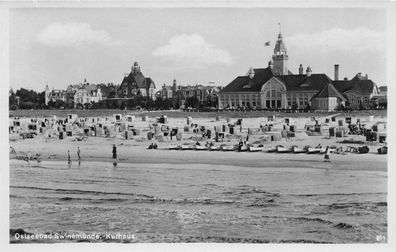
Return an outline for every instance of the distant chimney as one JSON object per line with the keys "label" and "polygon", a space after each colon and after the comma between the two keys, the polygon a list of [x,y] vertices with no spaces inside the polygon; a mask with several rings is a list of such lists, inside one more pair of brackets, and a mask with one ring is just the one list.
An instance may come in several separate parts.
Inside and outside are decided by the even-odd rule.
{"label": "distant chimney", "polygon": [[310,67],[309,65],[306,70],[306,73],[307,77],[311,76],[312,72],[311,68]]}
{"label": "distant chimney", "polygon": [[299,75],[303,75],[303,69],[304,71],[302,64],[300,64],[299,69]]}
{"label": "distant chimney", "polygon": [[251,66],[248,72],[248,75],[251,80],[254,76],[255,74],[255,73],[253,68]]}
{"label": "distant chimney", "polygon": [[349,79],[346,77],[344,77],[344,81],[347,81]]}
{"label": "distant chimney", "polygon": [[339,80],[339,66],[340,65],[336,64],[334,66],[334,80],[337,81]]}

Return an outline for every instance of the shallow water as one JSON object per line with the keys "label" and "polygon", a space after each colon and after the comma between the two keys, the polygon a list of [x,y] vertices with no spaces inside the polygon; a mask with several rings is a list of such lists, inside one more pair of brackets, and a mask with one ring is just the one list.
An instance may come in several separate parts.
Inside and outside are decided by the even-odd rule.
{"label": "shallow water", "polygon": [[67,233],[134,234],[130,242],[280,242],[374,243],[387,237],[387,173],[382,171],[337,170],[333,169],[273,168],[269,167],[251,168],[232,166],[188,164],[118,164],[94,162],[73,163],[70,167],[64,162],[44,162],[28,166],[26,162],[10,160],[10,229],[21,228],[30,233]]}

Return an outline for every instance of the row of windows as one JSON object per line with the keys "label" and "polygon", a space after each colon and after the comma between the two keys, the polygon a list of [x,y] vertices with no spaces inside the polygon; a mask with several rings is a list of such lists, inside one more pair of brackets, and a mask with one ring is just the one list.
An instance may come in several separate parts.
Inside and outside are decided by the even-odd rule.
{"label": "row of windows", "polygon": [[232,99],[230,100],[241,99],[250,99],[255,100],[260,99],[260,95],[255,95],[237,96],[229,95],[231,96],[224,95],[226,96],[220,96],[222,100],[223,99],[225,100]]}
{"label": "row of windows", "polygon": [[354,95],[350,95],[348,96],[350,103],[354,104],[358,103],[357,104],[363,103],[361,102],[365,103],[369,103],[369,99],[368,97],[364,97],[362,100],[360,97],[352,96]]}
{"label": "row of windows", "polygon": [[[255,98],[257,99],[262,95],[258,94],[247,95],[239,94],[233,94],[229,95],[225,95],[221,96],[221,98],[226,100],[229,99],[249,99],[249,97]],[[301,99],[308,98],[308,99],[312,98],[313,94],[311,93],[289,93],[288,95],[287,93],[287,98],[297,98]],[[281,98],[282,94],[283,93],[278,90],[270,90],[265,93],[265,97],[268,98],[272,97],[275,98]]]}
{"label": "row of windows", "polygon": [[308,97],[301,98],[297,100],[297,98],[290,98],[290,97],[286,100],[288,100],[288,106],[298,105],[299,106],[305,106],[309,104],[309,100]]}
{"label": "row of windows", "polygon": [[254,106],[258,106],[260,105],[260,101],[258,100],[259,101],[253,100],[254,101],[242,100],[241,102],[233,100],[232,99],[229,103],[229,101],[225,101],[224,104],[229,104],[234,107],[237,106],[241,105],[244,106],[250,106],[250,105]]}

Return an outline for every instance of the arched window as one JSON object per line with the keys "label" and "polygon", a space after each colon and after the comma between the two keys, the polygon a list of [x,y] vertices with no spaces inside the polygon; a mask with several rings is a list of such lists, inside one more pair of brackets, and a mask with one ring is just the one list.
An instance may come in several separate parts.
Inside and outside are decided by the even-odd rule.
{"label": "arched window", "polygon": [[282,95],[281,91],[280,91],[276,89],[272,89],[272,90],[267,91],[266,96],[266,107],[269,108],[281,108],[281,99]]}

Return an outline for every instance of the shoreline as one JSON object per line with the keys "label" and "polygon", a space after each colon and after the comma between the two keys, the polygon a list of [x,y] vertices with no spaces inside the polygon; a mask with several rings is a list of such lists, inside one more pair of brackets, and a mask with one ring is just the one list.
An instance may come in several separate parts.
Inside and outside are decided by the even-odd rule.
{"label": "shoreline", "polygon": [[[187,150],[183,151],[171,150],[142,150],[139,148],[130,147],[119,151],[118,159],[111,159],[111,153],[106,154],[102,151],[96,154],[91,152],[86,155],[82,154],[81,163],[88,162],[95,162],[125,164],[185,164],[186,168],[190,165],[213,165],[216,169],[216,165],[255,168],[308,168],[321,169],[344,170],[381,171],[387,171],[387,160],[386,156],[371,153],[365,154],[334,154],[330,155],[331,163],[323,162],[324,154],[309,154],[303,153],[299,154],[287,153],[275,153],[257,152],[253,153],[245,152],[225,152],[193,151]],[[42,157],[41,162],[51,161],[64,162],[67,166],[67,156],[58,151],[56,152],[41,152]],[[72,165],[78,163],[78,159],[72,153]],[[10,160],[15,160],[10,155]],[[133,154],[126,154],[133,151]],[[37,161],[30,161],[34,164]]]}

